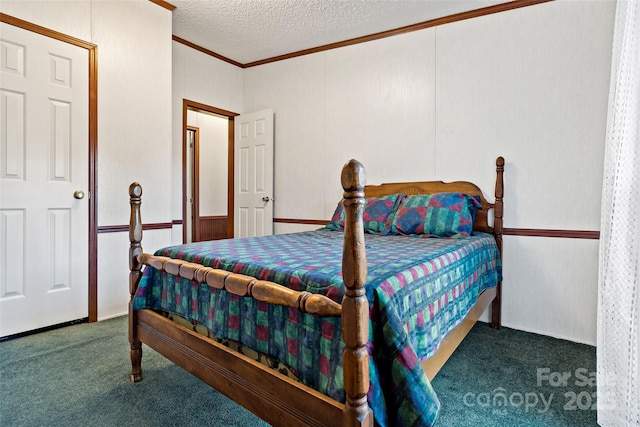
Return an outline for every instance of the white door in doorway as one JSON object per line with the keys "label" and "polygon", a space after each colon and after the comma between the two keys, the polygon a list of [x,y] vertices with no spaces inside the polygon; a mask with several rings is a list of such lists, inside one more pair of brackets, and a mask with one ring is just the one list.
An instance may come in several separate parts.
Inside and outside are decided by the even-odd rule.
{"label": "white door in doorway", "polygon": [[274,117],[273,110],[267,109],[260,111],[236,116],[234,120],[234,170],[235,194],[234,237],[248,237],[268,235],[273,234],[273,215]]}
{"label": "white door in doorway", "polygon": [[0,268],[0,336],[6,336],[83,318],[88,316],[88,159],[88,57],[85,49],[7,24],[0,23]]}

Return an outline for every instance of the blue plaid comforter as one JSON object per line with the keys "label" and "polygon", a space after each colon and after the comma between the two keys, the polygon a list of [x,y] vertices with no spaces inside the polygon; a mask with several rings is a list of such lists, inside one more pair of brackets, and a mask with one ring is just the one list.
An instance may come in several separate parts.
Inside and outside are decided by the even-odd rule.
{"label": "blue plaid comforter", "polygon": [[[365,238],[368,268],[366,291],[370,306],[370,334],[368,346],[370,357],[370,389],[368,398],[377,425],[430,426],[435,422],[440,406],[438,399],[421,366],[421,362],[434,354],[447,334],[463,320],[483,290],[495,286],[501,279],[500,257],[493,235],[477,233],[472,237],[442,238],[366,234]],[[217,337],[236,341],[279,360],[288,366],[302,382],[335,399],[344,402],[342,355],[344,349],[339,318],[317,318],[283,306],[274,306],[214,289],[146,267],[134,300],[134,309],[147,308],[174,312],[204,325]],[[174,246],[158,250],[155,254],[181,259],[278,283],[296,290],[322,294],[340,303],[343,295],[341,268],[343,232],[321,229],[316,231],[251,238],[222,240]]]}

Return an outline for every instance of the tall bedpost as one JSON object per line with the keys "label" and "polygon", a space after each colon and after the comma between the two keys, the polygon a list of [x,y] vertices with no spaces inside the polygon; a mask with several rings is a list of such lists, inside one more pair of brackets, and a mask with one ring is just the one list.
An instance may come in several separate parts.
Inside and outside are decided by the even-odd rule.
{"label": "tall bedpost", "polygon": [[344,383],[346,399],[343,422],[343,426],[373,426],[373,414],[367,402],[367,395],[369,387],[369,357],[367,349],[369,323],[369,306],[364,285],[366,281],[367,269],[363,223],[365,175],[364,166],[355,160],[351,160],[342,168],[341,181],[344,191],[345,224],[342,269],[345,291],[342,303],[342,332],[346,348],[343,354]]}
{"label": "tall bedpost", "polygon": [[142,224],[140,211],[142,188],[139,183],[135,182],[129,186],[130,206],[129,239],[130,240],[129,257],[129,266],[130,270],[129,279],[129,290],[130,294],[129,311],[129,331],[130,353],[132,368],[130,379],[134,383],[142,380],[142,370],[141,366],[142,350],[142,346],[136,335],[136,314],[133,308],[133,301],[142,273],[142,266],[137,257],[143,253],[141,244],[142,236]]}
{"label": "tall bedpost", "polygon": [[[503,182],[504,166],[505,162],[504,158],[501,156],[496,159],[496,177],[495,192],[494,215],[494,233],[501,259],[502,261],[503,231],[503,206],[504,186]],[[501,325],[501,291],[502,283],[498,282],[496,290],[496,296],[492,304],[491,327],[495,329],[500,329]]]}

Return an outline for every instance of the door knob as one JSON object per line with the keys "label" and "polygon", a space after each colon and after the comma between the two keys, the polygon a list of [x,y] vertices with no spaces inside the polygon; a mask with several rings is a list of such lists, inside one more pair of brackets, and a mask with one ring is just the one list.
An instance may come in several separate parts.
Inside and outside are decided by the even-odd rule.
{"label": "door knob", "polygon": [[73,194],[74,198],[77,199],[83,199],[85,197],[85,193],[81,190],[76,190]]}
{"label": "door knob", "polygon": [[262,196],[262,201],[267,202],[269,202],[271,200],[269,196],[264,196],[263,198]]}

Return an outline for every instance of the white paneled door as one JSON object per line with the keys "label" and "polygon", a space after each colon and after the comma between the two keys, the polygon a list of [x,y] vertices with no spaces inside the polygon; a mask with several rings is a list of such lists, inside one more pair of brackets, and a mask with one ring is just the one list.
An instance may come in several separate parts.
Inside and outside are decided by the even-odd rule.
{"label": "white paneled door", "polygon": [[236,116],[234,120],[234,154],[235,210],[234,237],[248,237],[268,235],[273,234],[273,214],[274,114],[270,108],[256,112]]}
{"label": "white paneled door", "polygon": [[88,317],[88,169],[88,81],[87,50],[82,48],[0,22],[0,318],[0,336],[6,336],[83,318]]}

